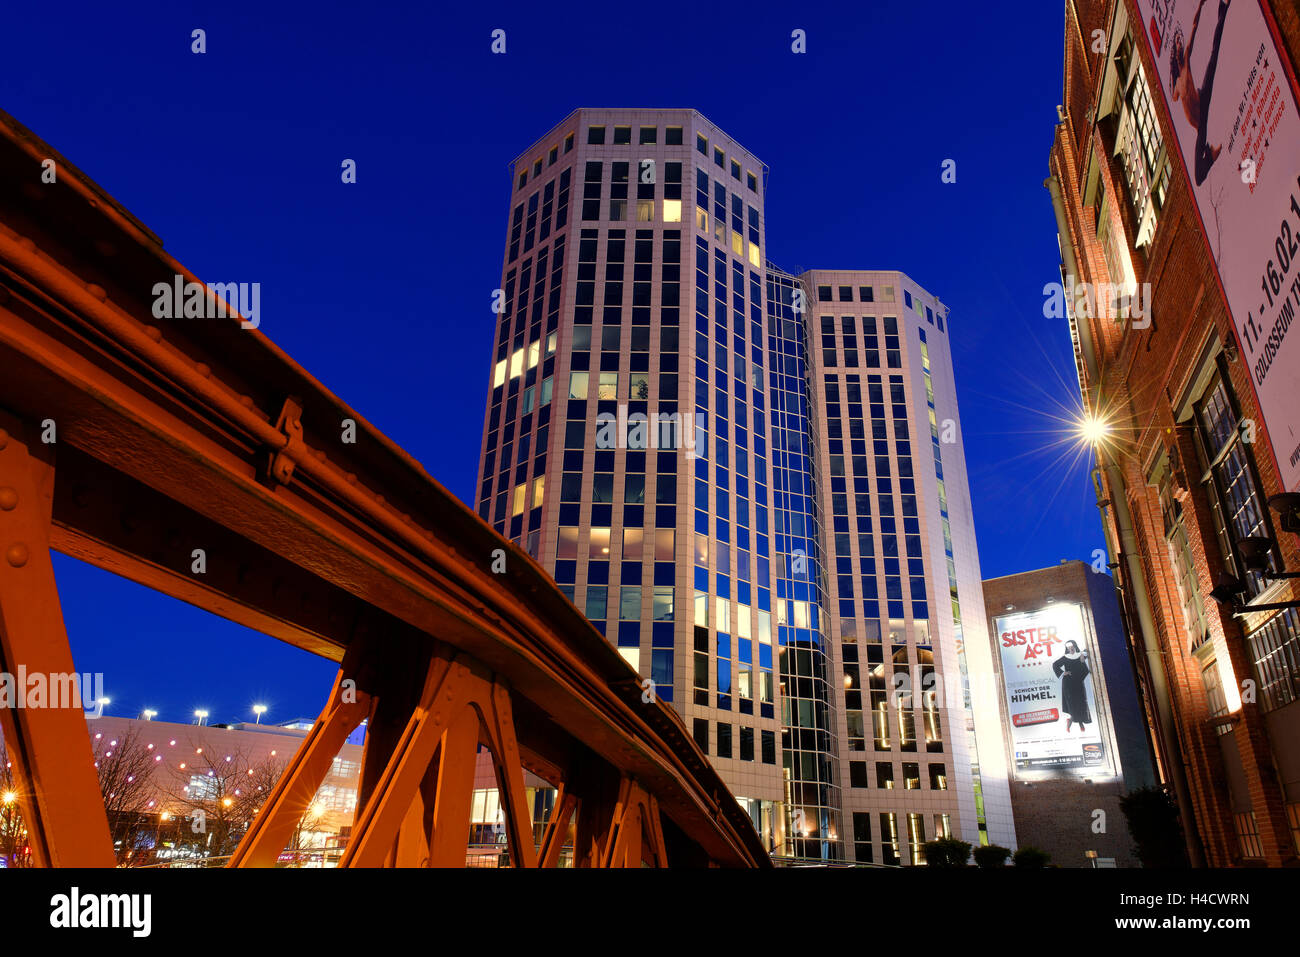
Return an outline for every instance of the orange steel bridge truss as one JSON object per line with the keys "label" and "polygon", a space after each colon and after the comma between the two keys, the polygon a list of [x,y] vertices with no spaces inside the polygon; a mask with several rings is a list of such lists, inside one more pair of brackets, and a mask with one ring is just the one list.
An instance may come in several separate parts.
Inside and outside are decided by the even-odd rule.
{"label": "orange steel bridge truss", "polygon": [[[512,865],[555,867],[572,832],[574,866],[771,866],[753,826],[668,704],[643,698],[641,680],[525,553],[498,535],[415,462],[256,330],[227,319],[153,319],[154,284],[198,280],[164,252],[161,241],[82,174],[11,118],[0,114],[0,665],[10,673],[74,674],[49,552],[59,551],[340,663],[337,680],[317,721],[231,858],[234,867],[274,865],[350,731],[368,721],[357,810],[342,866],[464,866],[476,759],[481,747],[493,758]],[[0,708],[0,725],[20,787],[17,797],[36,863],[52,866],[113,866],[114,856],[82,709]],[[537,843],[522,784],[527,769],[558,788],[554,808]],[[43,159],[56,162],[57,182],[42,183]],[[206,568],[195,573],[194,549],[203,549]]]}

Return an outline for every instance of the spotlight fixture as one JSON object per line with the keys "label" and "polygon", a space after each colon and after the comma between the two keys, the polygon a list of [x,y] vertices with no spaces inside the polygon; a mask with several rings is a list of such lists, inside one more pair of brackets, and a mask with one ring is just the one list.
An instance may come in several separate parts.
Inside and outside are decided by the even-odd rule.
{"label": "spotlight fixture", "polygon": [[1235,608],[1238,596],[1245,590],[1245,585],[1233,575],[1224,572],[1219,575],[1215,586],[1211,592],[1211,597],[1219,604],[1228,608]]}
{"label": "spotlight fixture", "polygon": [[[1261,612],[1300,608],[1300,601],[1293,601],[1244,605],[1238,603],[1238,597],[1247,590],[1245,584],[1235,576],[1224,572],[1219,575],[1215,588],[1210,593],[1212,598],[1219,604],[1231,612],[1234,617],[1240,617]],[[1292,575],[1289,577],[1300,577],[1300,575]]]}
{"label": "spotlight fixture", "polygon": [[1272,539],[1264,536],[1251,536],[1237,541],[1238,552],[1247,568],[1257,572],[1266,572],[1270,565],[1270,555],[1275,544]]}
{"label": "spotlight fixture", "polygon": [[1247,568],[1260,574],[1267,580],[1279,580],[1300,578],[1300,573],[1282,572],[1273,572],[1271,566],[1271,558],[1275,545],[1274,539],[1266,536],[1251,536],[1237,541],[1238,552]]}
{"label": "spotlight fixture", "polygon": [[1268,506],[1279,516],[1279,527],[1286,532],[1300,534],[1300,492],[1288,492],[1272,496],[1267,501]]}

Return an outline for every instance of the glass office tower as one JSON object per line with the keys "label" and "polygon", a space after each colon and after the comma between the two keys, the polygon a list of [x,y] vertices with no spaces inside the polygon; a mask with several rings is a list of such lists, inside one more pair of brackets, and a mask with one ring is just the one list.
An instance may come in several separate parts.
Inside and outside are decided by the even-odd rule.
{"label": "glass office tower", "polygon": [[[947,569],[931,460],[924,493],[893,490],[901,518],[925,522],[921,578],[932,577],[897,617],[892,603],[872,609],[858,588],[851,614],[839,589],[839,512],[844,454],[828,451],[843,423],[825,418],[824,341],[814,283],[767,265],[764,227],[765,166],[695,110],[576,110],[515,162],[476,506],[481,515],[535,558],[666,702],[677,709],[776,856],[844,860],[890,860],[879,833],[861,840],[843,828],[863,814],[894,814],[899,861],[944,813],[955,832],[977,834],[974,805],[928,787],[903,791],[910,764],[898,761],[899,791],[888,808],[854,792],[867,707],[845,701],[845,633],[872,660],[867,636],[901,626],[910,638],[878,647],[904,648],[918,667],[929,653],[960,682],[951,615],[932,618],[927,596],[950,591]],[[963,733],[929,755],[972,796],[977,763],[987,792],[990,767],[974,760],[963,729],[978,723],[965,711],[951,720]],[[906,397],[922,400],[921,342],[897,350]],[[979,571],[954,565],[961,602],[980,610]],[[899,581],[880,541],[882,596]],[[967,503],[956,552],[974,548]],[[913,330],[916,317],[897,310],[883,324]],[[950,365],[938,401],[954,415]],[[945,713],[937,704],[928,718],[940,736]],[[862,554],[849,551],[857,579],[863,579]],[[884,367],[871,373],[863,351],[861,375],[890,376]],[[923,405],[915,409],[914,431],[926,420]],[[904,515],[923,497],[927,512]],[[906,831],[918,812],[926,824]]]}

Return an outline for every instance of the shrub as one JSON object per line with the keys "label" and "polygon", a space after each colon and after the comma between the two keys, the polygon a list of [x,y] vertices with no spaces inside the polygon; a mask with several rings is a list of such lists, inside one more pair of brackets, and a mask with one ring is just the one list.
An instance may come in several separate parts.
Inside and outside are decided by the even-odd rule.
{"label": "shrub", "polygon": [[1010,849],[997,845],[988,845],[975,848],[974,853],[974,859],[977,866],[981,868],[999,868],[1004,867],[1008,858],[1011,854]]}
{"label": "shrub", "polygon": [[1047,868],[1051,855],[1047,852],[1032,846],[1023,846],[1016,851],[1013,856],[1014,865],[1019,868]]}
{"label": "shrub", "polygon": [[927,842],[922,845],[927,865],[931,867],[965,867],[971,852],[971,844],[952,838],[942,838]]}
{"label": "shrub", "polygon": [[1160,787],[1146,787],[1129,792],[1120,801],[1130,834],[1136,845],[1136,853],[1145,868],[1185,868],[1189,866],[1183,836],[1179,822],[1177,808],[1171,796]]}

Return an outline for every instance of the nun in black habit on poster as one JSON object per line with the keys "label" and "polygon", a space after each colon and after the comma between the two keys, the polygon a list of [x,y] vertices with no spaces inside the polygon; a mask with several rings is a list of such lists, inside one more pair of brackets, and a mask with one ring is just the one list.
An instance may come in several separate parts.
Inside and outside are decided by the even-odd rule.
{"label": "nun in black habit on poster", "polygon": [[1066,641],[1064,652],[1052,665],[1055,675],[1061,679],[1061,691],[1062,711],[1067,715],[1066,726],[1067,734],[1071,729],[1072,723],[1078,723],[1081,732],[1086,731],[1086,725],[1092,722],[1084,682],[1090,672],[1087,662],[1087,654],[1080,651],[1076,641]]}

